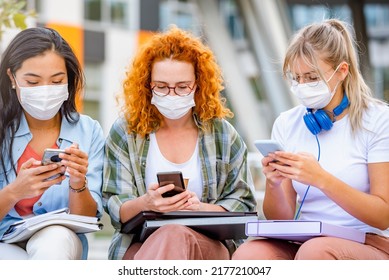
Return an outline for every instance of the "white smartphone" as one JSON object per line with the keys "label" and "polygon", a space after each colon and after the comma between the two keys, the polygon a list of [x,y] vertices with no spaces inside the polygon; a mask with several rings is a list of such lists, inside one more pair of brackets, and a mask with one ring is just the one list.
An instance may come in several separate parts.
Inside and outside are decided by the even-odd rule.
{"label": "white smartphone", "polygon": [[266,139],[268,140],[256,140],[254,143],[255,146],[263,156],[267,156],[270,153],[277,151],[282,151],[284,150],[280,143],[274,140]]}

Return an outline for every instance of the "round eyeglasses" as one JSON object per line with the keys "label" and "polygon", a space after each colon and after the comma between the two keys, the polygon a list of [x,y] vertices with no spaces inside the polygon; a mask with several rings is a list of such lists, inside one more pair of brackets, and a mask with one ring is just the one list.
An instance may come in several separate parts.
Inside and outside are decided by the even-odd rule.
{"label": "round eyeglasses", "polygon": [[164,97],[165,96],[169,95],[171,89],[174,93],[179,96],[186,96],[190,94],[193,90],[195,86],[194,84],[191,88],[188,84],[179,84],[174,87],[170,87],[165,84],[157,84],[151,87],[152,91],[155,95]]}

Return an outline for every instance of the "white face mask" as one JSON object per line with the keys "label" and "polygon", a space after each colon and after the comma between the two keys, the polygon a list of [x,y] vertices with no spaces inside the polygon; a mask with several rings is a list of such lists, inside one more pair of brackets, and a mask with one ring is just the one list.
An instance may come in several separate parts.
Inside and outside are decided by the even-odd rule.
{"label": "white face mask", "polygon": [[154,94],[151,100],[151,104],[155,105],[159,111],[162,115],[169,119],[178,119],[185,115],[191,108],[195,106],[194,97],[194,92],[193,92],[186,96],[168,95],[162,97]]}
{"label": "white face mask", "polygon": [[290,89],[293,94],[300,100],[301,104],[308,108],[313,109],[321,109],[328,105],[332,99],[334,95],[339,84],[339,81],[336,85],[333,91],[331,92],[327,84],[332,78],[340,65],[339,65],[331,76],[326,82],[322,80],[318,82],[307,83],[292,85]]}
{"label": "white face mask", "polygon": [[308,83],[303,84],[299,84],[291,87],[292,92],[300,101],[305,107],[312,109],[321,109],[328,105],[333,97],[336,91],[338,84],[337,84],[331,93],[327,85],[324,81],[317,82],[312,83],[317,85],[313,86]]}
{"label": "white face mask", "polygon": [[30,87],[20,87],[15,78],[15,80],[20,90],[20,101],[21,105],[26,112],[36,119],[41,120],[48,120],[52,118],[57,114],[61,107],[64,101],[68,99],[68,84],[54,85],[49,85]]}

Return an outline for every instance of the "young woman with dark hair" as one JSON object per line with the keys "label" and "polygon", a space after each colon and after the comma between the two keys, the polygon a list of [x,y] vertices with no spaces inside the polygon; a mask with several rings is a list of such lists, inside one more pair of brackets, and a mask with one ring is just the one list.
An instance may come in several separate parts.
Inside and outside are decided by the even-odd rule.
{"label": "young woman with dark hair", "polygon": [[[3,54],[0,67],[0,234],[0,240],[11,224],[24,218],[49,212],[66,207],[70,208],[70,213],[91,216],[100,216],[102,212],[101,190],[103,161],[104,139],[101,127],[98,122],[76,111],[76,96],[81,94],[84,84],[83,72],[79,63],[69,44],[53,29],[38,27],[24,30],[17,34]],[[26,241],[14,244],[0,243],[0,259],[76,259],[87,258],[87,241],[84,235],[75,233],[63,226],[49,226],[39,231]],[[41,159],[46,148],[59,148],[66,152],[58,154],[62,160],[60,164],[41,165]]]}

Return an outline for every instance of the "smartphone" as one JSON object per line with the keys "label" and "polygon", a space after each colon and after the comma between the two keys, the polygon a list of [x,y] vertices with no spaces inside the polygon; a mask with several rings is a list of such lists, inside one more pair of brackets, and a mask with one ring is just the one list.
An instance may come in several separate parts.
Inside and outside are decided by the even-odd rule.
{"label": "smartphone", "polygon": [[46,165],[54,163],[60,163],[62,159],[60,158],[59,157],[59,153],[65,153],[65,150],[59,149],[52,149],[48,148],[44,150],[44,153],[42,159],[42,165]]}
{"label": "smartphone", "polygon": [[267,156],[270,153],[277,151],[282,151],[284,150],[280,143],[274,140],[267,139],[269,140],[256,140],[254,143],[255,146],[263,156]]}
{"label": "smartphone", "polygon": [[[42,159],[42,165],[46,165],[54,163],[60,164],[60,163],[62,159],[60,158],[59,157],[59,153],[65,153],[65,150],[59,149],[54,149],[48,148],[44,150],[44,153]],[[49,181],[59,177],[63,175],[63,173],[59,173],[43,180],[44,181]]]}
{"label": "smartphone", "polygon": [[170,172],[161,172],[157,173],[157,177],[160,187],[170,184],[174,184],[175,185],[174,189],[163,194],[162,193],[162,197],[170,197],[182,192],[185,191],[185,186],[183,178],[182,172],[178,171],[172,171]]}

